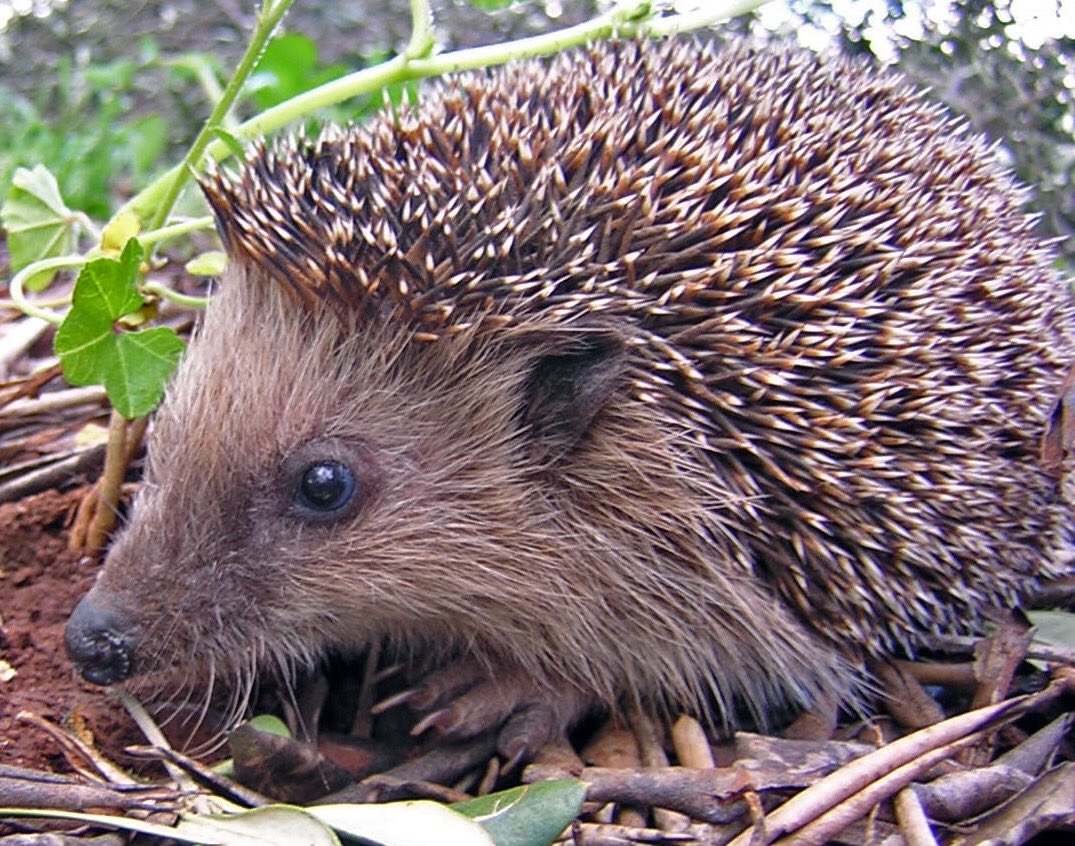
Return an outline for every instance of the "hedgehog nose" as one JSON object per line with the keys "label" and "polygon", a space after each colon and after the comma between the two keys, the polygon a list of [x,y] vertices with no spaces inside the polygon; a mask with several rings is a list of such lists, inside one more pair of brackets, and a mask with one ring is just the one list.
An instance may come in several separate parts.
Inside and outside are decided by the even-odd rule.
{"label": "hedgehog nose", "polygon": [[65,629],[64,640],[67,654],[83,678],[93,684],[108,685],[124,680],[131,674],[134,640],[124,623],[123,617],[105,604],[100,603],[92,591],[81,599],[73,611]]}

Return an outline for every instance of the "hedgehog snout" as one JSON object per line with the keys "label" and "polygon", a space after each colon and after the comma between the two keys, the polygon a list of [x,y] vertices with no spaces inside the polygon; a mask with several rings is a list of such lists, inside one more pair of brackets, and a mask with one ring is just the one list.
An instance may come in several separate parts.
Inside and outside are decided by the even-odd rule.
{"label": "hedgehog snout", "polygon": [[92,590],[78,602],[67,624],[64,637],[66,652],[83,679],[94,684],[109,685],[122,681],[131,675],[133,667],[132,658],[136,642],[130,619],[97,595],[98,591]]}

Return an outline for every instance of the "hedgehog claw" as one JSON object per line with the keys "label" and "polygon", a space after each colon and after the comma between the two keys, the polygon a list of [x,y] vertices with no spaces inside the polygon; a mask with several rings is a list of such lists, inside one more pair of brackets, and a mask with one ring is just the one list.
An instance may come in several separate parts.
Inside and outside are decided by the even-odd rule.
{"label": "hedgehog claw", "polygon": [[500,730],[497,740],[497,749],[504,760],[503,771],[512,771],[526,758],[532,757],[545,745],[555,739],[565,726],[560,723],[553,708],[544,703],[532,703],[529,707],[515,712],[505,723]]}
{"label": "hedgehog claw", "polygon": [[414,687],[414,695],[407,700],[413,711],[422,712],[436,708],[445,708],[468,692],[491,682],[488,672],[484,671],[477,663],[465,661],[436,670]]}
{"label": "hedgehog claw", "polygon": [[385,698],[375,704],[370,708],[370,712],[375,715],[381,714],[395,707],[411,702],[419,692],[417,688],[411,688],[399,692]]}
{"label": "hedgehog claw", "polygon": [[489,732],[497,733],[497,749],[509,770],[533,755],[562,732],[591,704],[588,699],[569,688],[553,691],[537,685],[522,671],[501,672],[492,678],[476,664],[462,663],[434,673],[418,687],[378,703],[378,712],[397,704],[405,704],[421,716],[410,732],[416,737],[434,729],[444,738],[466,738]]}
{"label": "hedgehog claw", "polygon": [[418,721],[412,728],[410,732],[411,736],[418,736],[423,734],[431,728],[436,728],[444,735],[451,735],[455,726],[460,722],[459,715],[453,714],[454,708],[447,707],[428,714]]}

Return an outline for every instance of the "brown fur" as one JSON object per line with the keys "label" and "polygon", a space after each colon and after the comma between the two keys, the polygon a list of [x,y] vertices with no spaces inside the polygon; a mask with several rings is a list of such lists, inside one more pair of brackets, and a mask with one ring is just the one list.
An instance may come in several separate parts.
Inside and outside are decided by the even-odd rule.
{"label": "brown fur", "polygon": [[[1047,405],[1072,350],[1069,304],[1012,186],[985,148],[898,80],[848,62],[734,46],[719,54],[683,40],[666,46],[619,44],[458,80],[410,114],[258,151],[245,170],[206,188],[233,264],[155,421],[145,486],[95,590],[137,622],[136,672],[174,664],[251,678],[256,667],[305,665],[330,647],[358,648],[386,638],[407,655],[478,658],[493,673],[523,673],[551,695],[571,688],[586,702],[623,697],[691,705],[713,696],[726,716],[737,699],[758,710],[850,689],[860,656],[914,643],[922,630],[972,630],[983,605],[1017,600],[1068,538],[1067,514],[1035,455]],[[359,511],[333,523],[306,520],[290,510],[297,472],[327,454],[354,466],[364,493]]]}

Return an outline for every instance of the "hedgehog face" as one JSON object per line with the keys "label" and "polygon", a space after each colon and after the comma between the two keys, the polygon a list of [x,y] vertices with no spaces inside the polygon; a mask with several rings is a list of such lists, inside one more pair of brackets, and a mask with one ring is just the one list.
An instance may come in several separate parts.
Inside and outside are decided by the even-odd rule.
{"label": "hedgehog face", "polygon": [[[273,656],[302,661],[328,646],[357,645],[385,635],[407,640],[416,629],[424,640],[456,641],[461,630],[473,639],[494,609],[518,599],[521,562],[505,560],[505,549],[548,549],[550,518],[526,481],[540,460],[528,419],[554,408],[548,396],[534,409],[524,399],[563,384],[565,370],[546,357],[500,351],[492,380],[485,347],[462,337],[437,345],[350,331],[328,314],[312,316],[262,280],[231,280],[211,309],[154,424],[144,488],[87,604],[107,608],[114,629],[131,647],[93,672],[110,681],[174,664],[227,667]],[[572,421],[552,414],[548,444],[563,440]],[[597,395],[577,407],[601,405]],[[496,526],[493,536],[477,526]],[[542,373],[529,362],[544,361]]]}

